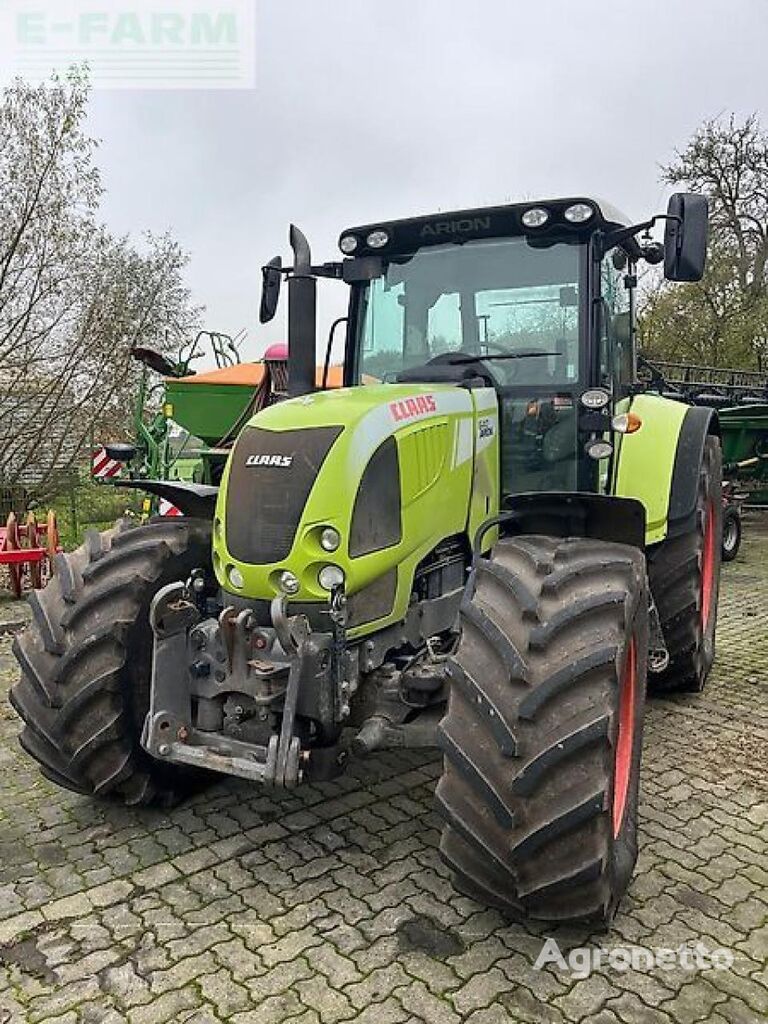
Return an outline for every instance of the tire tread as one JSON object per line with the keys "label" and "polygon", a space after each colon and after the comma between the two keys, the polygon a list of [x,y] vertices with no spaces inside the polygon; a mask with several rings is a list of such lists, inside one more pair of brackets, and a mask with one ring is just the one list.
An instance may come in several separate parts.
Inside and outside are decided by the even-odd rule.
{"label": "tire tread", "polygon": [[155,761],[140,748],[135,671],[136,646],[152,643],[146,607],[163,578],[182,578],[190,564],[205,564],[210,554],[209,524],[190,518],[182,521],[154,520],[142,527],[123,520],[105,533],[87,530],[82,546],[72,553],[56,555],[54,576],[44,590],[31,598],[33,618],[29,627],[14,641],[13,650],[21,670],[21,680],[13,686],[9,700],[24,724],[20,739],[23,749],[39,763],[42,772],[50,781],[79,793],[115,797],[130,805],[156,802],[166,805],[181,797],[196,776]]}
{"label": "tire tread", "polygon": [[[438,741],[444,755],[444,770],[436,791],[437,806],[445,821],[441,851],[460,890],[517,916],[522,913],[548,921],[610,920],[632,871],[609,869],[613,839],[611,824],[613,753],[617,727],[618,688],[627,644],[633,634],[647,647],[647,583],[643,554],[626,546],[581,539],[528,536],[504,539],[495,547],[491,563],[481,560],[475,570],[475,594],[464,599],[462,641],[450,664],[451,690]],[[645,670],[644,647],[639,672]]]}

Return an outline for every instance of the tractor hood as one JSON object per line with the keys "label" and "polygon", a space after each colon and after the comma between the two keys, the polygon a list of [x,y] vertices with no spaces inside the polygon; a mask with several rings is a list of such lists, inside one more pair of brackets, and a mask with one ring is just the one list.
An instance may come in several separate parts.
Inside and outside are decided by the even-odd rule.
{"label": "tractor hood", "polygon": [[[318,581],[321,570],[332,565],[341,571],[348,596],[377,584],[380,592],[377,610],[393,610],[400,572],[413,566],[434,546],[435,538],[465,531],[470,500],[475,436],[475,399],[470,391],[452,386],[388,384],[313,393],[275,405],[253,416],[232,450],[220,489],[214,525],[214,564],[219,584],[230,593],[244,598],[268,600],[285,590],[285,572],[291,599],[301,602],[327,602],[330,591]],[[337,549],[329,550],[335,535],[339,536]]]}

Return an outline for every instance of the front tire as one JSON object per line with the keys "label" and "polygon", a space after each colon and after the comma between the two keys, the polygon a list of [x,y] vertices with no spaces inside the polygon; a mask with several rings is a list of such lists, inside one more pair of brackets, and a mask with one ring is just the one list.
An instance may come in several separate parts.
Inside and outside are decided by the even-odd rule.
{"label": "front tire", "polygon": [[145,752],[138,741],[148,708],[153,638],[148,616],[151,600],[163,585],[188,578],[192,569],[210,565],[210,524],[196,519],[157,519],[138,527],[124,520],[107,532],[87,531],[84,544],[71,554],[58,554],[54,561],[55,576],[43,590],[30,595],[33,622],[15,642],[13,650],[21,668],[21,679],[11,690],[10,701],[25,724],[19,740],[25,751],[38,762],[43,775],[58,785],[83,794],[115,798],[129,805],[175,803],[201,777],[200,773],[160,763]]}
{"label": "front tire", "polygon": [[590,540],[528,536],[500,541],[489,560],[479,561],[474,597],[464,604],[462,640],[450,667],[451,683],[447,712],[439,731],[445,766],[435,794],[445,822],[440,849],[461,892],[512,914],[552,921],[610,921],[629,882],[637,855],[637,811],[648,639],[648,603],[644,559],[638,549]]}

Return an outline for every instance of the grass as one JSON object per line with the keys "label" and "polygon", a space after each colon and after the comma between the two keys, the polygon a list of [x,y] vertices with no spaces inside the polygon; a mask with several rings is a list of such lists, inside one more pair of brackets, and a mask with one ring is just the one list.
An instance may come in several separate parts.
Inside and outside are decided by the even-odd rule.
{"label": "grass", "polygon": [[[87,529],[105,530],[110,528],[116,520],[127,514],[140,517],[143,494],[116,488],[108,484],[100,484],[86,477],[72,492],[61,495],[52,501],[49,507],[56,512],[61,544],[65,550],[72,550],[80,544]],[[39,518],[44,519],[45,508],[37,512]]]}

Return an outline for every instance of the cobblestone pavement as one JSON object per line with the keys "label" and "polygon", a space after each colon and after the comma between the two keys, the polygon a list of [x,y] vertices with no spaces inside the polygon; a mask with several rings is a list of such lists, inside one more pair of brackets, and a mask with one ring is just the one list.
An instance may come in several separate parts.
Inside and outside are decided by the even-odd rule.
{"label": "cobblestone pavement", "polygon": [[[764,968],[768,949],[765,779],[768,756],[768,526],[751,526],[740,560],[725,568],[717,669],[704,695],[653,702],[649,708],[641,810],[641,851],[636,876],[609,938],[512,924],[453,891],[437,854],[438,828],[431,797],[440,762],[431,754],[378,756],[338,782],[277,798],[229,780],[171,812],[127,812],[71,795],[44,782],[16,744],[18,723],[5,698],[14,673],[9,638],[0,636],[0,1023],[96,1024],[162,1022],[261,1024],[452,1022],[574,1022],[642,1024],[659,1021],[747,1024],[768,1019],[768,988]],[[624,971],[606,965],[581,980],[555,967],[532,969],[545,937],[552,933],[562,948],[590,944],[674,947],[690,941],[729,949],[736,957],[731,969]],[[0,606],[0,621],[11,617],[8,604]]]}

